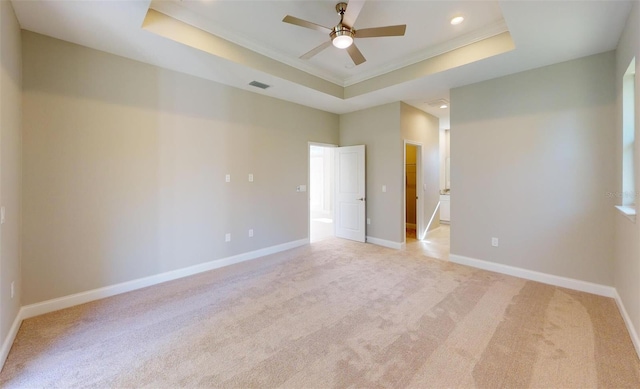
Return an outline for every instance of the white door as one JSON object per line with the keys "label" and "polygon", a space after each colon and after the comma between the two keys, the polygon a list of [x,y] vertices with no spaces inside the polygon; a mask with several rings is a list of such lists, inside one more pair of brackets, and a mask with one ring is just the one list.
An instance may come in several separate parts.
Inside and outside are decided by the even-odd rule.
{"label": "white door", "polygon": [[365,203],[365,145],[357,145],[359,146],[340,147],[335,149],[336,159],[336,166],[335,181],[336,185],[335,208],[335,234],[337,237],[344,238],[361,242],[365,242]]}

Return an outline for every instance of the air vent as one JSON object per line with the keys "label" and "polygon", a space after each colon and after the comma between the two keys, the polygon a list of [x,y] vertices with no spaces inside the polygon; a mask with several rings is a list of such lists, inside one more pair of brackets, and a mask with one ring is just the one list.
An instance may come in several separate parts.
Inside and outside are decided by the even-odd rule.
{"label": "air vent", "polygon": [[444,105],[449,106],[449,101],[445,99],[437,99],[426,103],[431,107],[436,108],[440,108]]}
{"label": "air vent", "polygon": [[250,85],[258,88],[265,89],[266,89],[270,87],[271,86],[257,81],[253,81],[248,84]]}

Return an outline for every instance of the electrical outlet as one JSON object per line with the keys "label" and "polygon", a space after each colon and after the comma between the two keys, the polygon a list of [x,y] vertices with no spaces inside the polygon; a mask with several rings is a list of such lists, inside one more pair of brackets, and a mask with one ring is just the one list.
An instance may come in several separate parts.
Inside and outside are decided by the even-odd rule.
{"label": "electrical outlet", "polygon": [[0,224],[4,224],[5,222],[5,207],[3,206],[1,207],[0,208]]}
{"label": "electrical outlet", "polygon": [[493,247],[497,247],[499,246],[499,242],[498,238],[494,237],[493,236],[491,240],[491,244]]}
{"label": "electrical outlet", "polygon": [[253,174],[249,174],[248,176],[248,180],[249,182],[253,182],[254,181],[254,177]]}
{"label": "electrical outlet", "polygon": [[230,174],[226,174],[225,177],[225,182],[227,182],[227,183],[231,181],[231,176]]}
{"label": "electrical outlet", "polygon": [[386,185],[382,185],[382,192],[386,192],[385,193],[387,192],[387,187]]}
{"label": "electrical outlet", "polygon": [[372,219],[368,218],[367,218],[366,222],[367,220],[367,225],[370,225],[371,224],[371,220]]}
{"label": "electrical outlet", "polygon": [[248,234],[249,237],[253,237],[254,236],[254,232],[253,229],[249,229]]}
{"label": "electrical outlet", "polygon": [[230,242],[231,240],[231,235],[230,233],[226,233],[225,236],[225,242]]}
{"label": "electrical outlet", "polygon": [[15,294],[15,281],[12,281],[10,287],[10,295],[12,299],[14,298]]}

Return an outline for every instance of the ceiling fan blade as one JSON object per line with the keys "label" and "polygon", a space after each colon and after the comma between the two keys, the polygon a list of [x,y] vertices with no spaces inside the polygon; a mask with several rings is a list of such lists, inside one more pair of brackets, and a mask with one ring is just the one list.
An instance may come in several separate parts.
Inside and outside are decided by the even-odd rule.
{"label": "ceiling fan blade", "polygon": [[366,61],[365,57],[362,54],[355,44],[351,44],[350,46],[346,48],[347,51],[356,66]]}
{"label": "ceiling fan blade", "polygon": [[332,45],[332,41],[326,41],[308,52],[299,57],[302,59],[309,59],[316,55],[327,48]]}
{"label": "ceiling fan blade", "polygon": [[342,23],[348,26],[353,28],[357,18],[366,0],[349,0],[347,4],[346,10],[343,16]]}
{"label": "ceiling fan blade", "polygon": [[326,33],[330,33],[332,30],[329,28],[301,19],[288,15],[283,18],[283,22],[303,27],[315,30]]}
{"label": "ceiling fan blade", "polygon": [[405,35],[406,25],[393,25],[395,26],[390,26],[370,28],[356,30],[356,38],[384,37],[391,36],[401,36]]}

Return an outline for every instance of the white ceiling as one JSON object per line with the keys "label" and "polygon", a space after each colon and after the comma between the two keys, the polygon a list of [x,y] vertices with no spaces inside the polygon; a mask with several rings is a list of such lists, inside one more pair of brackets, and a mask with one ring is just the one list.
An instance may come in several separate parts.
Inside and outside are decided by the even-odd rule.
{"label": "white ceiling", "polygon": [[[394,101],[404,101],[444,119],[448,119],[449,109],[429,108],[426,103],[439,98],[448,99],[451,88],[614,49],[632,5],[632,1],[366,1],[355,28],[364,28],[407,23],[406,37],[356,39],[356,43],[368,61],[354,68],[346,53],[331,47],[309,61],[299,60],[299,56],[327,39],[322,33],[283,23],[282,18],[287,14],[330,27],[338,22],[334,0],[277,1],[187,0],[156,1],[144,0],[71,1],[57,0],[12,0],[21,28],[78,44],[262,94],[336,113],[344,113]],[[333,96],[274,74],[270,70],[238,63],[155,34],[141,27],[149,7],[268,57],[346,88],[390,71],[403,72],[407,65],[508,30],[515,45],[514,50],[475,62],[379,88],[347,99]],[[246,84],[255,79],[273,86],[265,91],[258,90]],[[449,19],[462,14],[466,20],[461,26],[450,26]]]}
{"label": "white ceiling", "polygon": [[[399,37],[356,39],[356,43],[368,61],[356,67],[344,50],[330,47],[309,60],[302,60],[298,57],[329,39],[328,34],[280,22],[287,14],[331,28],[341,20],[335,9],[338,0],[306,1],[204,1],[154,0],[150,6],[154,9],[209,32],[343,86],[349,85],[380,74],[382,69],[391,70],[430,56],[438,46],[447,51],[474,41],[477,36],[483,37],[506,31],[498,1],[368,1],[360,13],[355,25],[355,29],[402,24],[408,25],[405,36]],[[468,15],[465,23],[456,26],[450,25],[450,18],[460,14]]]}

